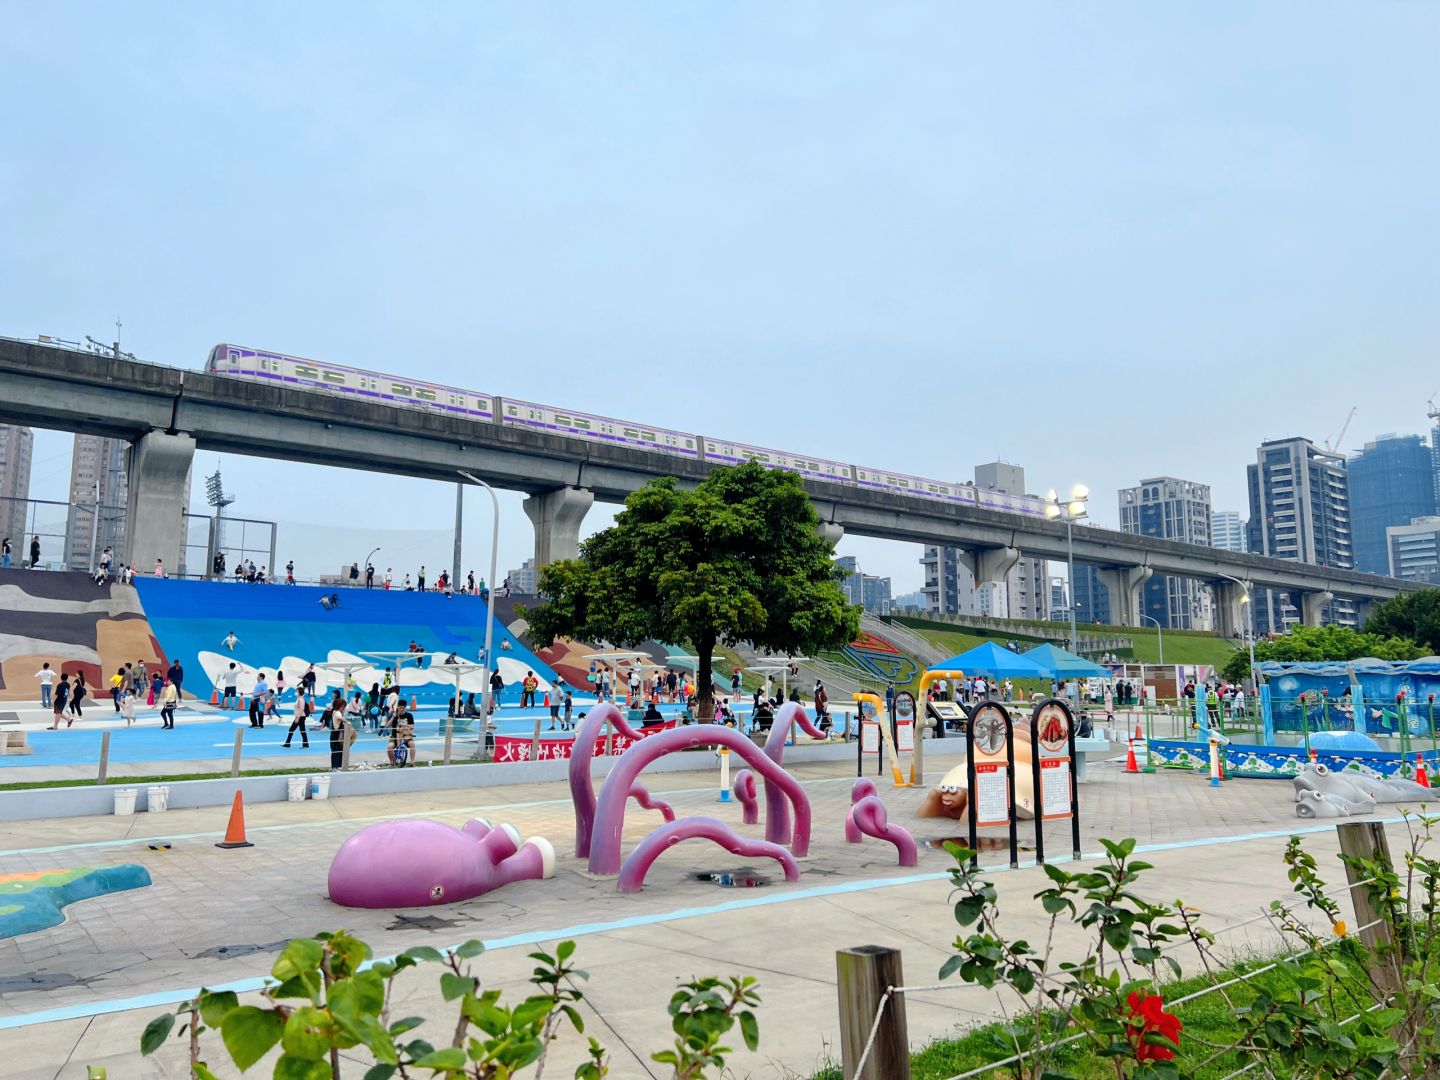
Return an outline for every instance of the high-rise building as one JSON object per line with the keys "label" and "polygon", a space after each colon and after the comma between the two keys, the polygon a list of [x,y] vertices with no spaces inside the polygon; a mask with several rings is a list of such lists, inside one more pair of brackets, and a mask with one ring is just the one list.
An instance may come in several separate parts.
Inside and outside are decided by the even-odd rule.
{"label": "high-rise building", "polygon": [[1246,539],[1246,525],[1238,511],[1211,511],[1211,546],[1219,549],[1236,552],[1244,552],[1248,550]]}
{"label": "high-rise building", "polygon": [[892,611],[921,611],[926,609],[926,595],[924,589],[894,596],[891,603]]}
{"label": "high-rise building", "polygon": [[534,595],[537,589],[537,581],[535,567],[533,558],[527,558],[520,567],[509,571],[505,578],[511,594]]}
{"label": "high-rise building", "polygon": [[840,584],[849,603],[862,606],[865,611],[875,614],[889,614],[892,606],[891,591],[891,578],[864,574],[855,556],[841,556],[834,561],[847,574]]}
{"label": "high-rise building", "polygon": [[78,434],[74,438],[69,495],[71,505],[65,559],[67,569],[85,571],[93,570],[103,549],[110,546],[117,560],[124,547],[124,525],[128,488],[125,467],[126,443],[121,440]]}
{"label": "high-rise building", "polygon": [[[1140,485],[1118,491],[1121,530],[1130,533],[1210,547],[1212,523],[1209,485],[1169,477],[1158,477],[1140,481]],[[1199,582],[1189,578],[1155,574],[1142,586],[1141,611],[1164,628],[1205,629],[1209,628],[1208,595]]]}
{"label": "high-rise building", "polygon": [[1050,591],[1050,606],[1049,617],[1050,621],[1068,621],[1069,616],[1068,603],[1068,588],[1064,577],[1051,577],[1049,581]]}
{"label": "high-rise building", "polygon": [[1418,518],[1436,514],[1435,478],[1430,448],[1426,446],[1421,436],[1386,434],[1367,444],[1346,463],[1348,480],[1355,568],[1364,572],[1383,575],[1389,572],[1389,547],[1386,534],[1389,526],[1404,526]]}
{"label": "high-rise building", "polygon": [[[1342,569],[1354,568],[1347,472],[1343,455],[1318,448],[1308,439],[1298,437],[1266,441],[1257,450],[1257,463],[1247,466],[1250,513],[1246,541],[1251,553]],[[1265,589],[1256,598],[1255,622],[1257,634],[1280,633],[1299,621],[1300,613],[1290,604],[1288,595]],[[1329,602],[1323,621],[1355,625],[1354,604],[1346,599]]]}
{"label": "high-rise building", "polygon": [[[1022,558],[1006,575],[1002,587],[997,583],[982,583],[978,589],[969,569],[960,561],[961,549],[927,546],[920,561],[923,568],[927,611],[949,614],[980,614],[1029,619],[1046,619],[1049,613],[1048,565],[1045,560]],[[976,487],[1011,494],[1026,494],[1023,467],[1003,462],[992,462],[975,466],[974,477]]]}
{"label": "high-rise building", "polygon": [[0,425],[0,534],[10,537],[15,557],[15,565],[19,565],[22,558],[28,558],[28,538],[24,535],[26,530],[26,510],[33,453],[33,433],[30,428],[10,425]]}
{"label": "high-rise building", "polygon": [[1440,516],[1419,517],[1409,524],[1388,526],[1386,532],[1389,549],[1387,571],[1390,576],[1404,579],[1440,584]]}
{"label": "high-rise building", "polygon": [[1112,625],[1109,589],[1100,582],[1098,569],[1093,566],[1077,563],[1074,568],[1075,572],[1072,585],[1075,607],[1076,624],[1095,623]]}

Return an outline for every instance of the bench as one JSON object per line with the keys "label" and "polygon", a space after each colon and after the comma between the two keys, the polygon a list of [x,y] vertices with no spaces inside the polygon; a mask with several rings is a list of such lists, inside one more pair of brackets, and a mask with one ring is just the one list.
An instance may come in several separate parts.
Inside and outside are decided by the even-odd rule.
{"label": "bench", "polygon": [[1077,782],[1087,782],[1087,759],[1089,754],[1099,754],[1111,752],[1111,744],[1107,738],[1091,737],[1089,738],[1076,738],[1075,743],[1075,774]]}
{"label": "bench", "polygon": [[0,713],[0,755],[27,755],[34,752],[28,744],[26,731],[20,727],[18,714],[12,712]]}

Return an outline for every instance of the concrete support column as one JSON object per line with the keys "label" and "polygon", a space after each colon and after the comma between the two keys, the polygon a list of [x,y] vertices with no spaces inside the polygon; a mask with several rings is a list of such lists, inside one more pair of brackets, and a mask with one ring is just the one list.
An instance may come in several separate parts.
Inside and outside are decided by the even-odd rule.
{"label": "concrete support column", "polygon": [[817,533],[833,550],[844,536],[844,527],[838,524],[822,522],[817,527]]}
{"label": "concrete support column", "polygon": [[1248,632],[1249,624],[1248,604],[1243,603],[1245,592],[1241,585],[1222,579],[1210,583],[1213,591],[1215,606],[1216,632],[1228,640],[1242,640]]}
{"label": "concrete support column", "polygon": [[1326,591],[1297,591],[1291,595],[1298,601],[1297,605],[1301,613],[1301,620],[1304,625],[1317,627],[1321,625],[1326,607],[1333,599],[1333,593]]}
{"label": "concrete support column", "polygon": [[152,573],[157,559],[162,560],[167,574],[178,573],[184,534],[184,501],[185,481],[193,460],[195,441],[188,433],[171,434],[155,429],[132,443],[125,454],[128,491],[124,550],[120,554],[121,561],[135,566],[143,573]]}
{"label": "concrete support column", "polygon": [[1141,610],[1141,591],[1144,584],[1152,575],[1153,571],[1148,566],[1103,567],[1096,572],[1100,581],[1107,588],[1110,598],[1111,618],[1122,625],[1136,627],[1140,625],[1138,615]]}
{"label": "concrete support column", "polygon": [[1380,602],[1374,599],[1355,598],[1353,603],[1359,628],[1362,629],[1377,607]]}
{"label": "concrete support column", "polygon": [[524,500],[523,506],[535,529],[535,570],[555,562],[577,557],[580,527],[586,514],[594,501],[594,493],[585,489],[567,487],[531,495]]}
{"label": "concrete support column", "polygon": [[1015,567],[1020,558],[1020,553],[1017,549],[1009,547],[997,547],[995,548],[980,548],[962,551],[958,555],[960,563],[970,570],[977,588],[985,583],[1004,582],[1009,571]]}

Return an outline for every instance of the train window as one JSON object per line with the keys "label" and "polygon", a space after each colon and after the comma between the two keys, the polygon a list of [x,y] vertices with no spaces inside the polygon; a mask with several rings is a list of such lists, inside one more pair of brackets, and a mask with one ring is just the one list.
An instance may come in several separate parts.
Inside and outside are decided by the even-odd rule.
{"label": "train window", "polygon": [[424,388],[417,388],[415,391],[415,396],[423,400],[434,402],[437,398],[436,394],[433,390]]}
{"label": "train window", "polygon": [[397,384],[391,384],[390,388],[393,394],[407,397],[412,396],[412,388],[408,386]]}
{"label": "train window", "polygon": [[345,385],[346,380],[343,374],[327,370],[323,374],[324,380],[329,383],[341,385]]}
{"label": "train window", "polygon": [[296,375],[302,378],[319,379],[319,371],[315,368],[297,364],[295,368]]}

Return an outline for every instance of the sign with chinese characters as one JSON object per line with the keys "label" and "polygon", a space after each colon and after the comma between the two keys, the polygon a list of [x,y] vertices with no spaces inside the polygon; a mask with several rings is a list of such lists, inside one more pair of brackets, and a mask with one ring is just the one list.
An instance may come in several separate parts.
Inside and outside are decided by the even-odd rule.
{"label": "sign with chinese characters", "polygon": [[1009,781],[1006,764],[995,762],[977,762],[975,766],[975,787],[974,796],[977,827],[1008,825],[1010,818]]}
{"label": "sign with chinese characters", "polygon": [[[496,735],[494,739],[494,761],[499,762],[531,761],[532,736]],[[562,760],[572,757],[574,739],[550,739],[542,738],[539,743],[538,760]],[[638,741],[615,731],[611,740],[611,756],[622,754]],[[642,737],[676,727],[674,721],[645,730]],[[603,730],[596,744],[595,754],[602,756],[606,753]]]}
{"label": "sign with chinese characters", "polygon": [[907,691],[901,691],[896,696],[894,704],[897,750],[902,753],[913,753],[916,711],[914,696]]}

